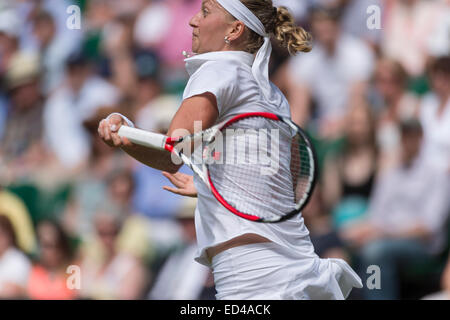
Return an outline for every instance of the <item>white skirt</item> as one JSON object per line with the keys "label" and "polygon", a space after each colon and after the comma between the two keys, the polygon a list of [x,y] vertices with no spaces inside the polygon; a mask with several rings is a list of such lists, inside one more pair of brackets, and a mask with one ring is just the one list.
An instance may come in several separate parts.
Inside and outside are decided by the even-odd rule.
{"label": "white skirt", "polygon": [[353,287],[362,288],[362,281],[346,262],[340,259],[320,259],[317,255],[311,256],[305,256],[298,252],[294,252],[278,244],[271,242],[265,242],[240,246],[228,249],[214,256],[212,260],[212,267],[218,300],[303,300],[307,299],[322,300],[339,300],[346,299]]}

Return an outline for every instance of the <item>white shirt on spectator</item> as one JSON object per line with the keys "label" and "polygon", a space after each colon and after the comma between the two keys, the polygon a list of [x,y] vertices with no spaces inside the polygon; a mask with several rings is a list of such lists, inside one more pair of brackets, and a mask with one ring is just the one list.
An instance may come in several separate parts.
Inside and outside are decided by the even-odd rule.
{"label": "white shirt on spectator", "polygon": [[75,95],[69,87],[65,86],[55,91],[49,98],[46,103],[44,111],[44,115],[45,137],[50,150],[54,153],[62,164],[68,168],[75,167],[80,164],[88,158],[90,154],[90,142],[86,132],[82,125],[83,121],[93,116],[99,107],[112,106],[118,102],[119,98],[119,91],[112,85],[98,77],[92,77],[86,81],[78,95]]}
{"label": "white shirt on spectator", "polygon": [[157,278],[154,286],[149,294],[149,299],[156,300],[197,300],[200,296],[209,275],[209,268],[194,261],[197,249],[197,244],[193,244],[183,249],[178,251],[171,255],[163,266]]}
{"label": "white shirt on spectator", "polygon": [[427,56],[431,53],[429,45],[430,39],[435,36],[436,30],[445,18],[446,12],[443,5],[438,1],[418,0],[409,5],[404,1],[392,1],[386,2],[386,8],[383,19],[383,31],[382,52],[388,57],[397,60],[402,64],[409,74],[415,77],[419,76],[423,73],[426,66]]}
{"label": "white shirt on spectator", "polygon": [[8,284],[12,284],[20,286],[25,287],[28,281],[28,277],[31,269],[31,264],[27,257],[20,251],[14,248],[10,248],[3,253],[0,257],[0,292]]}
{"label": "white shirt on spectator", "polygon": [[432,166],[445,172],[450,172],[450,98],[447,102],[443,114],[438,115],[440,104],[439,100],[435,94],[428,94],[423,100],[420,110],[420,120],[423,127],[424,135],[422,156],[426,162]]}
{"label": "white shirt on spectator", "polygon": [[319,119],[341,117],[346,114],[346,109],[350,92],[351,86],[357,82],[369,80],[374,64],[374,56],[370,49],[365,43],[358,39],[347,35],[343,35],[337,41],[337,45],[336,50],[333,56],[329,56],[323,47],[319,43],[315,44],[312,51],[307,54],[301,54],[291,59],[289,69],[290,75],[293,80],[300,84],[306,85],[311,91],[313,97],[317,103]]}
{"label": "white shirt on spectator", "polygon": [[449,177],[429,166],[418,159],[408,168],[402,167],[395,168],[381,176],[376,184],[374,193],[369,206],[369,218],[371,222],[382,230],[392,233],[402,233],[420,224],[427,228],[432,234],[431,239],[428,245],[430,252],[439,252],[445,243],[446,235],[446,221],[450,209],[449,192]]}
{"label": "white shirt on spectator", "polygon": [[45,94],[49,94],[62,83],[64,79],[65,65],[66,61],[72,52],[74,52],[73,40],[70,38],[59,37],[55,36],[55,37],[43,53],[41,62],[42,66],[45,71],[43,77],[43,90]]}
{"label": "white shirt on spectator", "polygon": [[428,45],[428,50],[430,54],[435,57],[450,55],[450,2],[447,1],[446,5],[444,1],[440,1],[442,2],[442,18],[438,21],[434,31],[429,34]]}

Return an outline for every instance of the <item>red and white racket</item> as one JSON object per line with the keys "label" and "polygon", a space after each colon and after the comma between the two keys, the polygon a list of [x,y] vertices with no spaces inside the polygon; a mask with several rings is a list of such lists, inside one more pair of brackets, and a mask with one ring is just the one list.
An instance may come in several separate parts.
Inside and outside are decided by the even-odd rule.
{"label": "red and white racket", "polygon": [[206,185],[215,197],[226,209],[242,218],[259,222],[278,222],[288,219],[301,211],[309,201],[317,178],[317,166],[315,153],[311,142],[306,133],[289,119],[272,113],[257,112],[241,114],[201,132],[182,137],[176,138],[124,126],[119,129],[119,136],[128,138],[131,142],[152,148],[165,149],[173,154],[191,169]]}

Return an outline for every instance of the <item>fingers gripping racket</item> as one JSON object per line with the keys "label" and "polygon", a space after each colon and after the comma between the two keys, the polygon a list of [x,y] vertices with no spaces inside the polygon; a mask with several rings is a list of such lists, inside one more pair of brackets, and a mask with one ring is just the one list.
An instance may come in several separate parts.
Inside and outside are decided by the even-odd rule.
{"label": "fingers gripping racket", "polygon": [[[219,202],[227,209],[240,217],[256,222],[279,222],[290,218],[301,211],[309,201],[317,179],[317,165],[315,151],[306,133],[289,119],[270,113],[259,112],[241,114],[201,132],[183,137],[173,138],[163,135],[123,126],[118,131],[119,136],[128,138],[131,142],[148,147],[167,150],[183,161],[205,184]],[[192,141],[197,147],[191,156]]]}

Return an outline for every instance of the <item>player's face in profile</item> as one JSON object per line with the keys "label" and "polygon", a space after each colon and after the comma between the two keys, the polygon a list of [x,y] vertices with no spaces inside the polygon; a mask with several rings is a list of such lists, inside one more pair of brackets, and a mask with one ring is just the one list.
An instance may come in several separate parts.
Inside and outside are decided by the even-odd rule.
{"label": "player's face in profile", "polygon": [[190,20],[189,25],[193,28],[192,45],[192,51],[198,54],[215,51],[220,51],[225,47],[225,43],[224,39],[226,34],[226,30],[230,23],[227,20],[226,14],[214,0],[204,0],[200,11]]}

